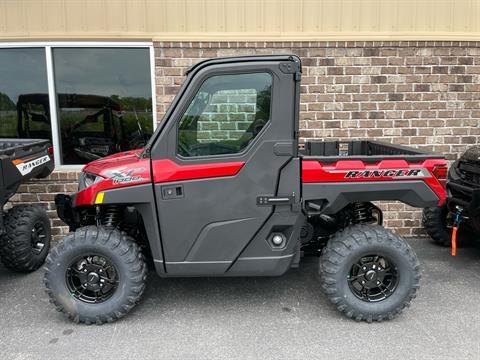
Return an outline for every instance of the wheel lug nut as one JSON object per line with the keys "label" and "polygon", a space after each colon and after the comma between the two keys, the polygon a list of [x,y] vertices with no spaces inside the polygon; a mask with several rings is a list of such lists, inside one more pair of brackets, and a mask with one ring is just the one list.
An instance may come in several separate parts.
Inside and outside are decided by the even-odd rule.
{"label": "wheel lug nut", "polygon": [[362,270],[366,270],[366,269],[365,265],[362,269]]}
{"label": "wheel lug nut", "polygon": [[378,284],[376,285],[380,284],[380,281],[375,282]]}
{"label": "wheel lug nut", "polygon": [[374,269],[377,267],[374,265],[371,267]]}
{"label": "wheel lug nut", "polygon": [[362,284],[365,284],[365,281],[362,281]]}

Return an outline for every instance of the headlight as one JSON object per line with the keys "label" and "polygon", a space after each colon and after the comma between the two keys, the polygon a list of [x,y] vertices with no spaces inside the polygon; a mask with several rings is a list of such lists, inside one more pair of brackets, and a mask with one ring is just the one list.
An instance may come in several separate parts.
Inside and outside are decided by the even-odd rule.
{"label": "headlight", "polygon": [[83,190],[100,181],[104,179],[103,177],[85,172],[82,172],[79,177],[79,181],[78,190],[79,191]]}

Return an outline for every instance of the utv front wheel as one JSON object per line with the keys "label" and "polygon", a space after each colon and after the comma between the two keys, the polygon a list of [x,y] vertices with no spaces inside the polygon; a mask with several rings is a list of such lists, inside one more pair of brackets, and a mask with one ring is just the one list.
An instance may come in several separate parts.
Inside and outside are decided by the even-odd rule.
{"label": "utv front wheel", "polygon": [[323,291],[330,301],[343,313],[348,317],[360,321],[372,322],[392,319],[410,304],[411,300],[415,298],[420,279],[420,265],[415,253],[403,238],[379,226],[357,225],[348,228],[334,236],[328,243],[323,252],[320,259],[320,274]]}
{"label": "utv front wheel", "polygon": [[0,237],[0,259],[6,267],[12,270],[20,272],[30,272],[39,268],[44,262],[49,251],[51,234],[50,221],[46,213],[41,207],[28,205],[20,205],[14,207],[8,211],[5,220],[5,234]]}
{"label": "utv front wheel", "polygon": [[79,229],[68,235],[53,249],[48,257],[44,281],[51,301],[56,307],[58,311],[65,313],[71,320],[88,324],[102,324],[106,322],[112,322],[126,315],[139,301],[145,289],[147,270],[143,256],[137,244],[123,232],[102,227],[88,226]]}

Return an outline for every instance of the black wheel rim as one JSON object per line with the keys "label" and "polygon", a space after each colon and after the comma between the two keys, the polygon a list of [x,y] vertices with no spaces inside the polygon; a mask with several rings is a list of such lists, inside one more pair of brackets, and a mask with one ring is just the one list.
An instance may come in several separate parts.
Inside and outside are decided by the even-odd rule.
{"label": "black wheel rim", "polygon": [[353,294],[358,298],[367,302],[376,302],[384,300],[393,294],[397,287],[399,279],[398,270],[395,263],[385,256],[374,254],[361,257],[358,261],[353,264],[347,277],[349,286]]}
{"label": "black wheel rim", "polygon": [[67,269],[66,274],[66,283],[71,296],[86,303],[100,303],[104,302],[113,296],[118,286],[118,271],[111,260],[104,256],[92,254],[80,257],[74,260]]}
{"label": "black wheel rim", "polygon": [[32,252],[37,255],[41,253],[44,249],[46,244],[47,238],[47,232],[44,224],[40,221],[39,221],[34,224],[34,225],[31,232],[31,240]]}

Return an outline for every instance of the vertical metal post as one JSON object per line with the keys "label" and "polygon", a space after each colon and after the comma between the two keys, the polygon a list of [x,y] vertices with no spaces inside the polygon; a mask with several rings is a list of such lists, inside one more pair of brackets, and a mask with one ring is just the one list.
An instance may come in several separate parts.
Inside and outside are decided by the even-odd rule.
{"label": "vertical metal post", "polygon": [[151,81],[152,111],[153,127],[154,132],[157,126],[157,107],[156,96],[155,65],[155,57],[153,44],[149,46],[150,54],[150,61]]}
{"label": "vertical metal post", "polygon": [[59,128],[57,101],[54,79],[53,59],[52,54],[52,46],[45,46],[46,59],[47,75],[48,88],[50,113],[50,117],[52,136],[53,149],[55,164],[55,168],[60,167],[62,162],[61,151],[61,140]]}

